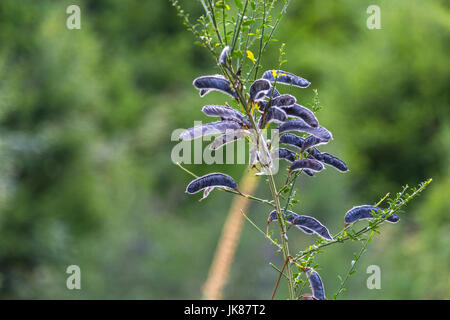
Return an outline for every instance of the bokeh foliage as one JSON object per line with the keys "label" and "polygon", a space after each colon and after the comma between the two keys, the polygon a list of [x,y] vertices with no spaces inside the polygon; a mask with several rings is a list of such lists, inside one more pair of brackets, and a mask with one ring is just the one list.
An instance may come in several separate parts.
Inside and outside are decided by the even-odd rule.
{"label": "bokeh foliage", "polygon": [[[216,192],[200,205],[195,197],[186,197],[184,189],[190,177],[170,162],[172,129],[191,127],[193,121],[201,118],[200,106],[224,97],[215,92],[201,101],[191,84],[193,77],[216,72],[215,63],[207,51],[195,45],[168,1],[108,0],[77,1],[81,8],[82,30],[67,30],[65,9],[74,1],[24,1],[2,0],[0,6],[0,298],[201,298],[201,291],[230,201],[230,194]],[[413,202],[399,224],[384,226],[385,232],[371,243],[343,297],[386,299],[450,298],[450,188],[449,41],[450,13],[444,1],[399,0],[395,1],[307,1],[293,0],[273,42],[261,63],[268,69],[277,64],[279,44],[286,42],[288,70],[307,78],[318,89],[323,108],[320,112],[321,122],[333,132],[335,140],[328,150],[347,162],[351,171],[344,175],[328,169],[318,178],[300,180],[301,202],[295,206],[296,213],[313,213],[335,232],[342,228],[344,214],[353,204],[374,203],[388,191],[397,192],[406,183],[413,185],[432,176],[433,183],[421,198]],[[225,298],[270,298],[276,275],[266,262],[281,262],[264,240],[250,225],[245,225]],[[335,248],[319,257],[327,293],[330,298],[340,284],[336,274],[345,274],[357,246]],[[82,291],[67,291],[65,269],[70,264],[80,265],[82,274]],[[238,179],[245,170],[244,165],[188,166],[199,175],[220,169]],[[382,290],[367,290],[365,268],[372,264],[380,265],[382,272]],[[382,30],[368,30],[366,8],[375,2],[381,9]],[[268,212],[266,207],[252,205],[249,215],[263,227]],[[182,1],[182,5],[194,18],[202,11],[197,1]],[[297,93],[300,103],[310,102],[313,96],[312,88]],[[312,240],[298,234],[290,243],[297,241],[299,250]]]}

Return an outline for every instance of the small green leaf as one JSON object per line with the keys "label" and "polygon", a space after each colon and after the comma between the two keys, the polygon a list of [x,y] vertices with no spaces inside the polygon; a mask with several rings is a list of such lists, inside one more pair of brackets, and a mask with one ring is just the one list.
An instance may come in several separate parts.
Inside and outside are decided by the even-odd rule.
{"label": "small green leaf", "polygon": [[234,0],[235,3],[239,10],[242,10],[243,9],[243,5],[241,1],[242,0]]}

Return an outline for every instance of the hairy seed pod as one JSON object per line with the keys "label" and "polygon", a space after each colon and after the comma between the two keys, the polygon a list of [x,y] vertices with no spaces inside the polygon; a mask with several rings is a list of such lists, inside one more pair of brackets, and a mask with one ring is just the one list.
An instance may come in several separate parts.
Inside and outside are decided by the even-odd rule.
{"label": "hairy seed pod", "polygon": [[281,95],[278,90],[274,87],[271,87],[267,93],[267,95],[266,96],[270,98],[270,97],[275,98]]}
{"label": "hairy seed pod", "polygon": [[300,227],[306,228],[312,231],[318,235],[319,236],[327,240],[333,240],[333,239],[328,230],[328,229],[315,218],[310,216],[302,215],[297,216],[292,222],[292,224],[293,224]]}
{"label": "hairy seed pod", "polygon": [[244,121],[244,115],[240,112],[232,108],[227,106],[215,105],[207,105],[202,108],[202,112],[208,116],[219,117],[224,120],[235,120],[241,123],[245,122]]}
{"label": "hairy seed pod", "polygon": [[299,118],[303,120],[309,125],[313,127],[317,127],[319,123],[313,112],[307,108],[301,105],[297,104],[293,104],[292,106],[283,107],[283,109],[287,114],[288,116],[293,117]]}
{"label": "hairy seed pod", "polygon": [[304,169],[303,172],[309,176],[312,177],[314,176],[314,171],[313,171],[309,169]]}
{"label": "hairy seed pod", "polygon": [[208,187],[204,189],[203,196],[200,200],[201,201],[207,198],[212,191],[213,191],[215,187]]}
{"label": "hairy seed pod", "polygon": [[222,65],[226,64],[226,60],[228,56],[230,48],[229,46],[225,46],[220,55],[218,61],[218,65]]}
{"label": "hairy seed pod", "polygon": [[328,130],[321,126],[316,127],[312,127],[309,125],[302,119],[296,120],[288,120],[278,126],[279,133],[291,131],[307,132],[325,141],[330,141],[332,138],[332,134]]}
{"label": "hairy seed pod", "polygon": [[313,171],[318,172],[324,169],[324,167],[322,163],[314,159],[310,159],[306,158],[298,160],[297,160],[293,162],[289,169],[289,172],[297,171],[303,169],[309,169]]}
{"label": "hairy seed pod", "polygon": [[281,135],[279,141],[279,143],[284,144],[295,146],[299,148],[299,149],[303,149],[304,139],[294,134],[288,133],[284,133],[286,134]]}
{"label": "hairy seed pod", "polygon": [[313,269],[308,267],[305,271],[307,272],[308,278],[312,291],[314,298],[318,299],[319,300],[325,300],[325,293],[323,285],[323,283],[319,274]]}
{"label": "hairy seed pod", "polygon": [[287,118],[287,116],[285,112],[281,109],[275,106],[273,106],[268,109],[267,114],[265,118],[265,123],[276,122],[280,123],[285,121]]}
{"label": "hairy seed pod", "polygon": [[233,178],[225,174],[221,173],[211,173],[195,179],[189,183],[186,189],[186,193],[193,194],[199,192],[199,191],[209,187],[225,187],[237,190],[237,185]]}
{"label": "hairy seed pod", "polygon": [[322,159],[321,161],[326,164],[334,167],[339,170],[339,171],[344,172],[348,171],[348,168],[344,161],[343,161],[336,157],[330,154],[326,153],[322,153]]}
{"label": "hairy seed pod", "polygon": [[212,76],[204,76],[197,78],[193,81],[193,85],[200,90],[200,96],[202,97],[208,93],[213,90],[222,92],[227,94],[233,97],[233,98],[237,98],[237,94],[232,87],[231,83],[224,77],[220,75],[216,75]]}
{"label": "hairy seed pod", "polygon": [[317,160],[321,161],[323,160],[323,156],[321,152],[316,148],[312,148],[310,151],[310,156]]}
{"label": "hairy seed pod", "polygon": [[284,159],[290,162],[291,162],[295,161],[296,157],[296,153],[284,148],[279,148],[281,149],[277,149],[272,152],[273,156],[276,158]]}
{"label": "hairy seed pod", "polygon": [[[371,212],[373,211],[379,214],[384,210],[375,206],[367,205],[361,205],[363,206],[358,206],[354,207],[348,211],[345,215],[345,222],[349,224],[360,220],[373,219],[373,215]],[[397,214],[393,213],[385,220],[391,223],[395,223],[399,221],[400,220]]]}
{"label": "hairy seed pod", "polygon": [[307,150],[312,147],[328,143],[328,141],[320,139],[313,135],[309,135],[311,136],[306,137],[303,146],[303,150]]}
{"label": "hairy seed pod", "polygon": [[258,101],[264,98],[272,87],[269,81],[264,79],[259,79],[252,83],[249,91],[250,95],[250,99],[253,101]]}
{"label": "hairy seed pod", "polygon": [[296,86],[298,87],[305,88],[309,86],[310,82],[303,78],[295,75],[291,73],[280,70],[268,70],[263,74],[263,78],[268,80],[271,82],[275,82],[275,77],[277,82],[278,83]]}
{"label": "hairy seed pod", "polygon": [[273,99],[272,98],[271,105],[274,106],[281,107],[285,107],[293,105],[296,103],[296,99],[294,96],[287,94],[282,94],[284,95],[280,95]]}
{"label": "hairy seed pod", "polygon": [[232,131],[228,133],[228,132],[223,135],[216,137],[213,141],[209,146],[210,149],[215,150],[219,149],[225,145],[232,142],[244,138],[245,136],[244,130],[232,130]]}
{"label": "hairy seed pod", "polygon": [[180,134],[179,139],[184,140],[190,140],[195,139],[202,136],[220,133],[222,133],[228,130],[237,130],[243,128],[240,124],[234,121],[224,120],[225,121],[220,121],[199,125],[184,131]]}
{"label": "hairy seed pod", "polygon": [[[290,223],[302,231],[307,234],[312,234],[315,233],[311,230],[302,226],[297,225],[293,224],[294,219],[298,218],[300,216],[295,213],[291,211],[287,211],[287,212],[285,215],[285,217],[286,221]],[[267,223],[278,220],[278,218],[277,214],[275,210],[273,210],[269,215]]]}

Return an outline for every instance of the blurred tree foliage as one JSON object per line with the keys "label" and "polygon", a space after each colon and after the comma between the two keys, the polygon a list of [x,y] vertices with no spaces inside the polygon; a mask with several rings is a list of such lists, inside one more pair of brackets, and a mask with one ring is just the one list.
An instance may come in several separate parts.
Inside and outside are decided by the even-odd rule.
{"label": "blurred tree foliage", "polygon": [[[67,30],[65,9],[74,1],[26,1],[2,0],[0,8],[0,298],[198,298],[229,204],[229,195],[218,192],[200,205],[195,198],[184,196],[184,188],[190,178],[170,161],[172,129],[192,126],[193,119],[199,119],[201,106],[218,100],[214,93],[202,100],[191,86],[192,79],[200,74],[215,73],[215,63],[204,49],[197,47],[167,1],[109,0],[77,1],[81,9],[81,30]],[[279,44],[286,41],[288,69],[309,79],[319,91],[323,109],[320,116],[324,125],[333,131],[335,139],[329,150],[348,162],[351,172],[345,175],[330,171],[301,185],[302,201],[294,208],[299,212],[316,212],[335,231],[342,227],[343,213],[354,204],[375,202],[388,191],[395,192],[405,183],[413,185],[431,176],[434,182],[423,198],[413,203],[399,225],[386,226],[386,232],[372,243],[360,266],[361,270],[350,280],[347,298],[450,298],[450,196],[449,38],[450,12],[444,1],[375,1],[381,7],[382,30],[368,30],[366,9],[373,1],[316,1],[293,1],[272,45],[261,63],[268,68],[276,64]],[[266,261],[277,261],[259,234],[246,225],[226,294],[227,298],[269,298],[276,277]],[[324,280],[329,298],[339,285],[336,275],[344,273],[356,248],[336,248],[322,256]],[[367,290],[365,268],[372,263],[382,267],[382,290]],[[82,291],[71,291],[66,288],[66,267],[72,264],[81,266]],[[250,215],[262,225],[267,215],[267,208],[254,205]],[[202,8],[197,1],[182,1],[185,8],[195,18]],[[245,167],[222,165],[220,169],[239,179]],[[199,174],[215,171],[219,166],[198,166],[190,168]],[[299,102],[306,103],[312,100],[312,90],[304,90]],[[299,248],[310,240],[298,235]]]}

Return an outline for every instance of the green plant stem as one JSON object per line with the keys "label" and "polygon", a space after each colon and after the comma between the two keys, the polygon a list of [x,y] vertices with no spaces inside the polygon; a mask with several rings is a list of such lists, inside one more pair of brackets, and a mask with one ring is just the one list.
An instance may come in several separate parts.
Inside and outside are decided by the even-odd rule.
{"label": "green plant stem", "polygon": [[[309,255],[325,247],[338,243],[342,243],[350,239],[356,238],[366,233],[366,232],[374,230],[382,223],[393,213],[397,212],[410,201],[417,196],[431,183],[432,179],[430,179],[425,182],[421,183],[419,188],[414,190],[412,194],[408,194],[406,198],[402,199],[403,195],[407,192],[408,186],[405,186],[402,191],[398,193],[397,198],[402,200],[400,202],[393,205],[392,208],[387,211],[384,217],[376,221],[361,229],[356,232],[351,236],[337,237],[333,240],[323,244],[314,247],[308,250],[301,252],[298,256],[292,260],[297,261],[308,255]],[[341,234],[347,229],[350,225],[345,227]]]}
{"label": "green plant stem", "polygon": [[238,37],[240,30],[245,14],[248,4],[248,0],[246,0],[242,13],[240,15],[240,19],[238,19],[237,24],[235,27],[233,35],[233,38],[231,46],[230,55],[233,53]]}
{"label": "green plant stem", "polygon": [[267,239],[280,250],[282,250],[282,247],[278,244],[272,239],[261,230],[246,214],[242,213],[245,218],[262,234],[263,234],[266,239]]}
{"label": "green plant stem", "polygon": [[259,49],[257,61],[255,73],[254,80],[256,80],[258,72],[260,62],[262,51],[263,43],[264,31],[266,20],[266,0],[264,0],[264,7],[262,24],[261,35],[259,47]]}
{"label": "green plant stem", "polygon": [[226,5],[225,0],[223,0],[222,11],[223,27],[224,37],[225,45],[227,45],[228,44],[227,39],[226,26],[226,22],[225,15]]}
{"label": "green plant stem", "polygon": [[351,275],[353,271],[356,267],[356,265],[362,255],[365,251],[375,232],[373,229],[372,231],[362,247],[353,263],[349,269],[344,280],[342,281],[338,290],[333,299],[337,299],[338,296],[343,292],[344,288],[344,286]]}
{"label": "green plant stem", "polygon": [[[271,40],[274,32],[278,26],[281,20],[282,15],[278,17],[275,24],[270,33],[268,39],[265,43],[262,49],[262,51],[263,53],[267,45]],[[247,75],[247,77],[244,82],[247,83],[254,69],[258,64],[259,66],[260,61],[259,61],[260,56],[257,61],[253,65],[251,69]],[[281,13],[285,13],[290,2],[290,0],[287,0],[281,12]]]}
{"label": "green plant stem", "polygon": [[291,265],[289,261],[290,257],[288,243],[285,237],[285,221],[283,216],[281,212],[279,197],[277,191],[275,182],[271,171],[268,176],[269,184],[270,188],[275,204],[275,208],[277,215],[280,227],[281,238],[283,255],[285,260],[288,260],[286,267],[286,274],[288,278],[288,282],[289,296],[292,301],[295,298],[293,282],[292,278],[292,274]]}

